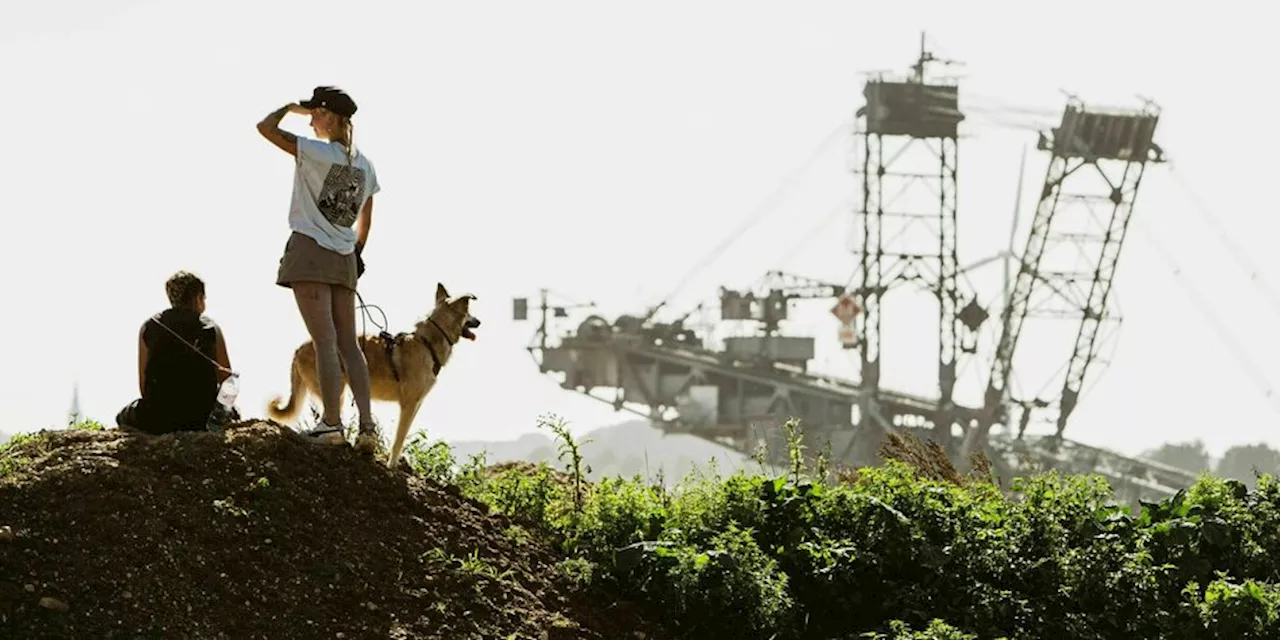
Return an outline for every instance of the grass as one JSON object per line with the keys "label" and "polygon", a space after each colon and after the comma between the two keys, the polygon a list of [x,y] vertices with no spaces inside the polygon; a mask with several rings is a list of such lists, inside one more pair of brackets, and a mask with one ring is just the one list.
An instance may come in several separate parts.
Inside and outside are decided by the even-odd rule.
{"label": "grass", "polygon": [[[34,457],[48,453],[38,433],[19,433],[0,443],[0,481],[32,461]],[[93,420],[82,420],[68,423],[67,428],[71,430],[100,431],[106,428],[103,424]],[[19,446],[30,443],[31,447]]]}

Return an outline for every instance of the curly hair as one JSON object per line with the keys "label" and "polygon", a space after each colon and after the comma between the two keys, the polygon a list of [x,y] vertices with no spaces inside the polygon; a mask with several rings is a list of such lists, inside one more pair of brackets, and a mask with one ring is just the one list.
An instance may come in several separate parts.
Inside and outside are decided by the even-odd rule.
{"label": "curly hair", "polygon": [[197,297],[205,293],[205,284],[198,276],[186,271],[179,271],[170,277],[165,284],[166,294],[171,305],[175,307],[187,307],[193,305]]}

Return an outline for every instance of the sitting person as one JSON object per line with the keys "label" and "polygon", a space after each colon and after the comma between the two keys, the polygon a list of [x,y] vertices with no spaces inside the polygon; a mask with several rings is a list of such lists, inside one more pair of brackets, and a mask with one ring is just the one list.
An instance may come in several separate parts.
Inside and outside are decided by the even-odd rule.
{"label": "sitting person", "polygon": [[232,374],[224,337],[219,326],[205,315],[205,286],[203,280],[190,273],[181,271],[168,278],[166,291],[171,307],[147,319],[140,328],[138,350],[140,398],[123,408],[115,419],[119,427],[153,434],[205,430],[211,412],[215,407],[219,384]]}

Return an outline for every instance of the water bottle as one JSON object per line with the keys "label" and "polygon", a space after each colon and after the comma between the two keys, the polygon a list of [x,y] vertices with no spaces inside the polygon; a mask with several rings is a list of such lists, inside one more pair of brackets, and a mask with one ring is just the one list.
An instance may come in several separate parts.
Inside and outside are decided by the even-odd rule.
{"label": "water bottle", "polygon": [[232,373],[219,387],[215,406],[209,416],[206,426],[207,431],[216,432],[221,431],[221,426],[228,421],[233,414],[233,407],[238,394],[238,373]]}

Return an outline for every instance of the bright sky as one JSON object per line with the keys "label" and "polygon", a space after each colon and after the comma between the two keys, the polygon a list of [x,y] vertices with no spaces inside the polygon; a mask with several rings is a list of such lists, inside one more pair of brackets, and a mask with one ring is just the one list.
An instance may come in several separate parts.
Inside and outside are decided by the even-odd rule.
{"label": "bright sky", "polygon": [[[257,415],[270,396],[287,390],[289,357],[306,335],[288,291],[273,284],[286,229],[292,162],[253,129],[263,115],[325,83],[343,86],[357,99],[356,142],[376,164],[381,182],[361,294],[384,309],[397,332],[429,310],[436,281],[480,297],[472,309],[484,322],[478,342],[461,345],[416,423],[445,438],[508,438],[533,429],[538,413],[560,412],[580,430],[626,419],[541,377],[524,349],[534,326],[510,321],[511,298],[546,288],[597,304],[607,316],[641,309],[670,291],[687,270],[765,200],[860,103],[863,71],[903,70],[914,59],[922,29],[939,55],[962,60],[962,106],[974,106],[960,155],[960,262],[970,263],[1004,248],[1012,213],[1019,154],[1036,136],[975,113],[1004,106],[1058,114],[1067,89],[1089,102],[1136,106],[1142,94],[1165,108],[1157,137],[1178,167],[1153,167],[1142,187],[1116,287],[1125,317],[1111,365],[1076,411],[1068,436],[1130,452],[1166,440],[1202,437],[1215,452],[1242,441],[1280,444],[1276,411],[1261,389],[1280,382],[1275,331],[1280,314],[1240,265],[1241,258],[1261,268],[1258,283],[1280,283],[1273,198],[1276,131],[1245,115],[1269,104],[1264,73],[1271,25],[1257,4],[1219,3],[1214,10],[1156,2],[996,3],[878,3],[874,14],[850,2],[369,2],[167,3],[132,0],[42,0],[0,8],[0,116],[11,245],[0,257],[8,282],[0,338],[9,370],[0,400],[4,431],[32,430],[62,422],[77,377],[85,413],[106,422],[136,394],[136,331],[142,319],[165,306],[162,281],[176,269],[194,269],[209,283],[209,314],[225,328],[234,367],[243,372],[241,409]],[[855,191],[846,136],[820,154],[778,209],[687,287],[675,306],[681,309],[774,268],[845,281],[854,269],[847,247]],[[935,385],[935,313],[926,295],[891,296],[885,316],[885,386],[929,394]],[[851,371],[852,354],[832,349],[837,326],[822,303],[793,328],[819,336],[823,369]],[[1053,373],[1070,355],[1070,335],[1022,346],[1020,358]],[[1044,175],[1045,159],[1031,147],[1018,251]],[[1213,312],[1263,373],[1254,379],[1201,313]],[[1188,184],[1236,245],[1228,246],[1189,200]],[[986,364],[971,368],[958,393],[971,400],[986,377]],[[1166,248],[1205,301],[1194,302],[1158,249]],[[988,299],[999,288],[998,267],[983,275]],[[291,115],[285,127],[309,135],[305,120]],[[384,423],[394,423],[396,408],[377,409]]]}

